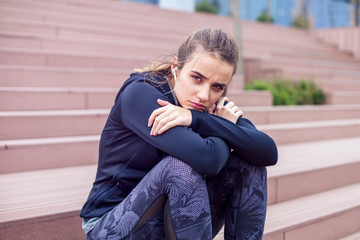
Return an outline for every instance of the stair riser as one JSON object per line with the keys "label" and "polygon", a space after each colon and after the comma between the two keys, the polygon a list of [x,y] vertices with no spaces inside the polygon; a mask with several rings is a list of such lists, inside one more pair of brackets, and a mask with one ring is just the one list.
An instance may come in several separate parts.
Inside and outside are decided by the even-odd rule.
{"label": "stair riser", "polygon": [[347,84],[345,83],[341,85],[321,83],[319,83],[319,84],[325,92],[340,91],[356,91],[360,92],[360,83],[359,85],[351,84]]}
{"label": "stair riser", "polygon": [[343,96],[338,96],[330,94],[329,94],[326,99],[326,103],[329,104],[334,104],[332,105],[339,104],[360,104],[360,94],[356,95],[357,96],[352,96],[349,94],[348,96],[342,95]]}
{"label": "stair riser", "polygon": [[[27,224],[22,225],[18,225],[4,228],[0,228],[0,235],[5,239],[15,239],[22,240],[31,239],[44,240],[48,240],[50,236],[54,240],[58,240],[65,239],[64,236],[68,239],[76,240],[85,239],[86,237],[81,227],[82,219],[78,216],[79,212],[77,211],[70,216],[54,219]],[[61,226],[61,231],[59,231],[59,226]]]}
{"label": "stair riser", "polygon": [[347,119],[360,118],[360,109],[348,109],[326,110],[321,111],[320,109],[306,110],[301,109],[294,111],[287,110],[279,111],[280,110],[274,111],[253,111],[245,109],[243,109],[244,117],[249,119],[255,124],[267,124],[284,123],[299,122],[318,121],[322,121],[342,119]]}
{"label": "stair riser", "polygon": [[118,89],[122,86],[123,82],[129,77],[129,74],[134,70],[130,69],[116,73],[101,73],[89,71],[88,72],[74,71],[64,71],[33,69],[20,68],[14,69],[2,69],[0,71],[0,85],[4,87],[102,87],[100,88],[112,87]]}
{"label": "stair riser", "polygon": [[139,44],[138,46],[134,45],[135,41],[130,44],[115,45],[117,43],[111,44],[105,43],[87,43],[85,39],[84,42],[78,41],[66,41],[47,39],[36,38],[12,37],[0,35],[0,40],[2,48],[3,47],[27,49],[52,50],[61,51],[61,50],[81,52],[87,53],[89,52],[103,54],[138,54],[141,56],[146,56],[150,58],[155,58],[160,55],[164,55],[170,52],[170,47],[166,50],[165,46],[160,48],[159,45],[152,45],[155,47],[151,47],[145,48]]}
{"label": "stair riser", "polygon": [[[267,235],[266,233],[263,239],[266,240],[302,240],[306,239],[327,240],[337,240],[342,237],[347,236],[348,234],[356,232],[360,230],[360,225],[358,224],[360,221],[360,208],[355,208],[350,211],[334,216],[329,216],[325,219],[321,219],[316,221],[307,223],[300,227],[282,232],[274,233]],[[326,199],[323,200],[326,201]]]}
{"label": "stair riser", "polygon": [[[0,117],[1,126],[7,126],[0,130],[0,139],[23,139],[45,137],[72,136],[100,134],[107,118],[107,114],[103,113],[98,115],[91,114],[83,116],[71,115],[47,116],[7,116]],[[342,126],[338,127],[333,127],[325,128],[321,127],[308,129],[289,129],[285,131],[275,130],[268,130],[264,132],[268,133],[279,144],[294,143],[298,142],[324,140],[333,138],[354,137],[360,135],[359,126],[354,127],[350,126]],[[104,108],[110,110],[113,98],[109,97],[109,101],[102,106],[108,105],[108,107]],[[249,119],[253,122],[262,121],[255,117]],[[51,105],[44,106],[51,109]],[[64,106],[64,109],[71,109],[68,107]],[[91,101],[96,102],[95,97]],[[40,100],[38,104],[42,103]]]}
{"label": "stair riser", "polygon": [[[336,126],[323,127],[309,128],[285,129],[280,130],[268,129],[263,131],[273,138],[277,144],[284,144],[306,142],[311,141],[315,141],[340,138],[355,137],[360,135],[360,124],[355,124],[357,125]],[[258,129],[262,130],[261,128]]]}
{"label": "stair riser", "polygon": [[[16,1],[2,0],[1,6],[6,7],[15,8],[22,11],[31,10],[39,10],[45,13],[50,13],[50,15],[54,13],[59,14],[64,14],[79,15],[85,19],[89,18],[96,17],[104,18],[110,20],[116,20],[120,21],[124,19],[125,21],[133,20],[131,21],[145,22],[149,22],[149,18],[153,24],[164,24],[163,17],[165,16],[159,17],[156,13],[159,9],[154,8],[147,12],[147,14],[141,13],[133,7],[134,12],[129,13],[120,6],[116,6],[116,4],[114,9],[110,5],[104,9],[100,7],[86,7],[90,4],[75,4],[69,5],[56,2],[50,3],[51,2],[33,1],[24,1],[18,0]],[[191,23],[191,18],[186,20],[187,19],[183,18],[186,23],[178,23],[174,18],[177,14],[173,14],[173,19],[171,17],[171,13],[167,13],[170,18],[164,23],[170,25],[173,23],[180,26],[182,25],[185,27],[187,23]],[[121,14],[118,13],[121,11]]]}
{"label": "stair riser", "polygon": [[360,170],[360,155],[359,158],[359,162],[322,169],[304,172],[302,173],[276,177],[269,177],[268,184],[268,204],[273,204],[298,198],[344,186],[360,182],[360,176],[358,173]]}
{"label": "stair riser", "polygon": [[71,166],[75,166],[93,164],[97,164],[98,152],[98,141],[87,141],[89,142],[50,144],[45,144],[29,146],[12,146],[7,149],[0,149],[0,174],[35,170]]}
{"label": "stair riser", "polygon": [[332,74],[340,76],[350,74],[350,76],[360,77],[360,68],[352,63],[348,64],[343,64],[331,63],[333,64],[322,63],[312,64],[311,61],[304,61],[301,63],[292,61],[288,62],[285,61],[281,62],[271,62],[271,58],[270,60],[261,62],[264,68],[279,68],[284,69],[287,71],[291,70],[292,72],[303,73],[306,77],[305,73],[311,74],[315,74],[316,76],[319,74]]}
{"label": "stair riser", "polygon": [[94,68],[131,69],[141,67],[150,64],[151,58],[147,60],[143,59],[129,59],[123,58],[97,57],[86,56],[72,55],[62,55],[34,53],[0,51],[1,56],[0,61],[0,65],[15,65],[38,66],[44,66],[67,67]]}
{"label": "stair riser", "polygon": [[96,135],[100,134],[105,124],[107,118],[107,114],[101,114],[103,115],[79,116],[65,116],[25,117],[0,117],[0,124],[6,127],[0,128],[0,140],[19,139],[39,138],[46,137],[76,136],[85,135]]}
{"label": "stair riser", "polygon": [[[37,24],[41,25],[44,23],[54,26],[58,24],[62,27],[66,25],[87,28],[97,28],[105,30],[122,32],[134,37],[142,34],[154,39],[158,39],[165,38],[166,34],[172,34],[172,36],[180,36],[182,31],[176,31],[168,25],[161,29],[156,28],[150,23],[145,23],[139,20],[121,19],[114,19],[98,16],[95,17],[91,16],[82,16],[75,13],[71,14],[64,14],[64,12],[55,13],[53,12],[44,14],[44,13],[34,10],[33,8],[29,9],[22,9],[3,7],[0,2],[0,20],[3,19],[8,22],[15,21],[13,22],[24,21],[29,21],[31,25]],[[186,34],[185,27],[184,29],[180,29]],[[137,29],[139,32],[133,30]]]}
{"label": "stair riser", "polygon": [[259,92],[261,93],[257,93],[251,94],[252,93],[246,94],[241,94],[231,93],[227,94],[227,97],[237,105],[240,106],[271,106],[272,104],[272,97],[270,93],[264,92],[263,93]]}
{"label": "stair riser", "polygon": [[10,111],[33,110],[57,110],[64,109],[62,110],[79,109],[93,109],[102,108],[109,109],[112,107],[117,92],[114,89],[114,92],[42,92],[0,92],[0,111]]}

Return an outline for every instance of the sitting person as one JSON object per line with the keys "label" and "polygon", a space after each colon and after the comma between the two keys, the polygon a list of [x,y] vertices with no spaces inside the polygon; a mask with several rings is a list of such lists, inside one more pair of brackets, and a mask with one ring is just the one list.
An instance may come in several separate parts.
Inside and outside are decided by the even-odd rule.
{"label": "sitting person", "polygon": [[83,219],[83,228],[87,235],[87,239],[202,239],[213,239],[225,224],[225,239],[262,239],[267,205],[267,182],[266,167],[277,163],[277,148],[273,140],[242,116],[242,111],[231,101],[225,95],[238,63],[238,48],[234,40],[221,30],[206,28],[191,34],[179,48],[178,53],[167,62],[154,64],[140,71],[131,74],[118,93],[101,136],[97,174],[92,189],[80,215]]}

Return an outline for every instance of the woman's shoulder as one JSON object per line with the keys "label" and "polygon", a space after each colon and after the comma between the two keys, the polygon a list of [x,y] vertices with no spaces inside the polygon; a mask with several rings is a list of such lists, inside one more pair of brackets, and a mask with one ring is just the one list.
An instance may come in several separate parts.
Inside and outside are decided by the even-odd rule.
{"label": "woman's shoulder", "polygon": [[159,92],[163,94],[169,101],[173,103],[174,101],[171,89],[166,76],[160,76],[155,73],[151,72],[142,72],[140,73],[137,72],[130,74],[130,76],[124,83],[120,90],[116,99],[117,99],[123,91],[130,92],[133,97],[145,94],[145,95],[150,94],[158,93]]}

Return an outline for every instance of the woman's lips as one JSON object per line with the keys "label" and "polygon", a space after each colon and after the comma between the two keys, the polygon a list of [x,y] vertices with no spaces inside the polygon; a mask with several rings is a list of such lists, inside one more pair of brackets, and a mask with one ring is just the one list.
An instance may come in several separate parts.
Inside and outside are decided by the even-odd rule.
{"label": "woman's lips", "polygon": [[193,102],[190,101],[190,105],[196,110],[202,111],[206,109],[206,107],[204,105]]}

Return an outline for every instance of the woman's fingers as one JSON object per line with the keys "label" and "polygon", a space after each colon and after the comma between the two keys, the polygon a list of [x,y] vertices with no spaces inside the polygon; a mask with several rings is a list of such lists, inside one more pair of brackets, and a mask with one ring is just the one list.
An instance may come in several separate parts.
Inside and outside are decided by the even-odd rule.
{"label": "woman's fingers", "polygon": [[157,103],[162,106],[163,106],[163,107],[168,105],[170,104],[172,104],[167,101],[165,101],[161,99],[157,99]]}
{"label": "woman's fingers", "polygon": [[155,118],[162,113],[166,111],[166,109],[164,108],[162,108],[168,105],[172,105],[168,102],[160,99],[157,99],[157,103],[161,106],[162,106],[162,107],[157,109],[153,111],[149,118],[148,123],[148,127],[152,126]]}
{"label": "woman's fingers", "polygon": [[163,107],[161,107],[153,111],[149,118],[148,123],[148,127],[152,126],[156,117],[166,111],[167,110]]}
{"label": "woman's fingers", "polygon": [[148,122],[148,126],[151,127],[150,134],[151,135],[155,136],[164,132],[175,126],[190,126],[192,120],[192,116],[190,111],[181,107],[175,106],[168,102],[158,99],[157,103],[163,107],[161,107],[153,111],[149,118]]}
{"label": "woman's fingers", "polygon": [[238,106],[236,106],[234,102],[230,101],[229,100],[227,97],[223,97],[225,98],[220,99],[217,105],[216,110],[214,114],[224,118],[235,123],[239,117],[243,116],[243,112],[240,110]]}
{"label": "woman's fingers", "polygon": [[175,118],[174,114],[170,114],[172,115],[164,116],[165,115],[160,116],[156,119],[154,124],[151,130],[150,134],[154,136],[155,136],[164,132],[170,128],[170,123],[174,121],[175,119]]}

